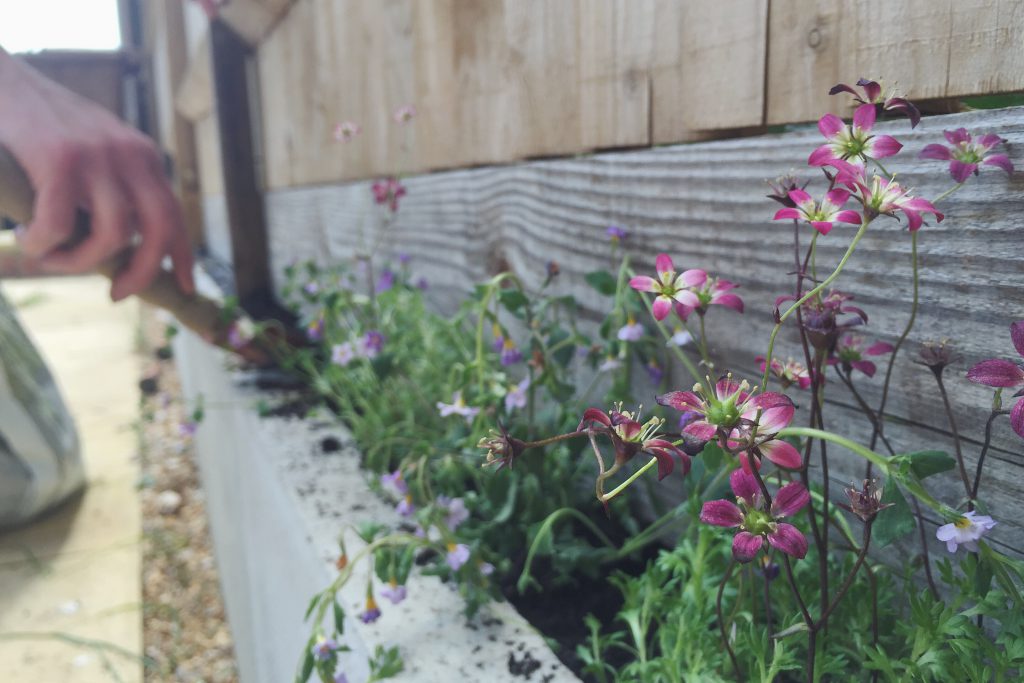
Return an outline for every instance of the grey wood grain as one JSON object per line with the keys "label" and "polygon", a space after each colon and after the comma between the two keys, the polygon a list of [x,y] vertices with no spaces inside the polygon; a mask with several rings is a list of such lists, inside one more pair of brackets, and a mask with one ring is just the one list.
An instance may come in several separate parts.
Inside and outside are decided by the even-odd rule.
{"label": "grey wood grain", "polygon": [[[616,223],[631,233],[625,244],[640,272],[650,271],[657,252],[671,253],[678,267],[699,267],[741,284],[746,314],[717,309],[708,315],[708,330],[721,367],[752,379],[757,376],[754,357],[765,352],[775,296],[792,291],[793,229],[789,222],[771,222],[777,205],[766,198],[766,179],[796,168],[819,193],[825,184],[818,172],[806,167],[806,157],[823,139],[813,126],[790,133],[432,174],[404,179],[409,191],[398,214],[382,233],[383,213],[373,203],[368,182],[297,188],[268,193],[267,210],[274,273],[296,259],[339,260],[381,242],[380,257],[406,252],[414,256],[414,272],[429,279],[436,301],[449,304],[473,285],[506,265],[529,282],[540,282],[550,259],[560,263],[560,287],[576,295],[585,313],[597,315],[608,303],[584,284],[583,275],[610,263],[604,228]],[[921,303],[917,324],[895,372],[888,412],[910,425],[891,425],[886,429],[897,450],[952,449],[948,426],[931,372],[910,362],[922,340],[951,337],[964,359],[948,371],[948,383],[972,475],[992,392],[964,380],[966,368],[987,357],[1016,358],[1007,330],[1010,322],[1024,318],[1024,172],[1010,178],[995,168],[983,167],[982,173],[940,206],[948,216],[941,225],[931,221],[920,231]],[[875,221],[837,284],[871,315],[863,334],[894,343],[906,323],[911,304],[910,241],[905,224],[885,217]],[[915,159],[925,144],[942,141],[941,130],[963,126],[975,132],[996,132],[1008,140],[1007,150],[1018,167],[1024,167],[1024,108],[927,118],[913,133],[904,120],[878,126],[905,143],[905,152],[886,165],[919,195],[932,198],[953,184],[942,162]],[[1018,520],[1024,488],[1024,444],[1003,419],[998,422],[981,494],[1000,523],[992,536],[1004,547],[1024,552],[1024,528]],[[855,401],[831,374],[827,392],[833,406],[829,427],[864,440],[867,422],[849,409]],[[845,249],[857,228],[841,225],[819,240],[818,271],[826,274]],[[862,464],[833,448],[833,480],[846,484],[861,477]],[[955,504],[964,494],[958,479],[951,476],[930,480],[944,501]],[[779,337],[777,356],[801,355],[794,329],[788,326]],[[873,406],[878,403],[884,370],[873,379],[858,379],[860,390]],[[805,245],[810,238],[809,225],[800,234]]]}

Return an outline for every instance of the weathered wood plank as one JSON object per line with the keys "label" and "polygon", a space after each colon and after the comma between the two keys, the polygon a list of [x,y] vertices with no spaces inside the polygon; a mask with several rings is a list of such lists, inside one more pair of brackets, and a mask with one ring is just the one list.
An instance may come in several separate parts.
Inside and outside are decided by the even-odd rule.
{"label": "weathered wood plank", "polygon": [[[607,266],[606,225],[623,224],[631,233],[626,243],[640,271],[650,269],[656,252],[669,251],[681,267],[700,267],[740,283],[748,312],[715,311],[708,319],[709,331],[724,364],[745,377],[756,375],[754,356],[764,354],[774,298],[791,287],[793,228],[770,222],[776,206],[765,198],[764,179],[791,168],[804,168],[807,155],[821,140],[816,128],[796,133],[420,176],[406,180],[410,192],[384,243],[395,250],[415,254],[415,272],[428,278],[439,300],[465,294],[468,284],[490,276],[492,264],[504,262],[528,282],[540,282],[548,259],[561,264],[560,286],[576,295],[585,312],[597,312],[608,303],[584,285],[583,274]],[[1014,357],[1007,325],[1024,317],[1024,198],[1021,173],[1009,180],[1001,172],[989,169],[942,205],[949,217],[942,224],[925,226],[920,233],[922,303],[915,332],[894,376],[890,413],[913,424],[886,429],[897,449],[951,447],[942,405],[930,373],[909,361],[921,340],[950,336],[964,359],[949,372],[949,386],[966,446],[968,464],[974,463],[991,393],[962,379],[965,368],[989,356]],[[267,198],[274,271],[298,258],[342,259],[371,239],[381,219],[366,183],[274,191]],[[890,218],[876,220],[840,280],[840,288],[855,294],[872,319],[863,332],[871,338],[893,342],[903,330],[910,307],[909,237],[904,226]],[[905,143],[908,153],[892,165],[922,196],[935,196],[951,184],[942,163],[916,160],[916,152],[947,128],[962,126],[997,133],[1008,139],[1011,157],[1021,166],[1020,148],[1024,145],[1024,108],[927,118],[913,133],[904,121],[880,126]],[[1024,491],[1024,446],[1003,421],[998,426],[982,492],[1001,523],[995,538],[1019,551],[1024,550],[1024,526],[1012,518]],[[854,230],[839,226],[819,242],[818,268],[837,262]],[[833,427],[863,437],[862,429],[845,417],[853,400],[833,377],[827,389],[843,420]],[[837,454],[834,477],[846,485],[862,471]],[[782,332],[777,351],[779,356],[799,355],[793,332]],[[859,384],[869,403],[878,403],[881,374]],[[947,477],[938,488],[948,502],[959,501],[956,478]]]}

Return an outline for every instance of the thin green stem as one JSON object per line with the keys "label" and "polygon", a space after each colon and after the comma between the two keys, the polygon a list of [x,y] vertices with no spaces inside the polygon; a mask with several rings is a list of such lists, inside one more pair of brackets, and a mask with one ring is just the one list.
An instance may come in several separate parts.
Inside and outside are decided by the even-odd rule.
{"label": "thin green stem", "polygon": [[652,467],[657,464],[657,458],[652,457],[648,462],[641,467],[616,488],[602,496],[602,501],[605,502],[614,498],[627,488],[636,480]]}

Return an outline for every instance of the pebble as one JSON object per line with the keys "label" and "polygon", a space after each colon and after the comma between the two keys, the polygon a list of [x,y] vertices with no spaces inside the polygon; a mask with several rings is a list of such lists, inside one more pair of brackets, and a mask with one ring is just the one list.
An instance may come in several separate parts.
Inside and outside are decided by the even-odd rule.
{"label": "pebble", "polygon": [[157,508],[161,515],[172,515],[177,513],[183,504],[183,500],[181,495],[175,491],[171,490],[164,490],[157,497]]}

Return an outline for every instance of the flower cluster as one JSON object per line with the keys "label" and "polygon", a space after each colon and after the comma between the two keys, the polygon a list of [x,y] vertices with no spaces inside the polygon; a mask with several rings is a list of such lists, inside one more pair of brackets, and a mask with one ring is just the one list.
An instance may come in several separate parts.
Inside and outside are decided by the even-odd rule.
{"label": "flower cluster", "polygon": [[[1001,389],[1020,389],[1013,395],[1018,398],[1010,412],[1010,420],[1013,430],[1024,439],[1024,364],[1020,361],[1015,362],[1003,359],[988,359],[977,364],[969,370],[967,377],[970,381]],[[1018,354],[1024,359],[1024,320],[1013,323],[1010,328],[1012,342]]]}
{"label": "flower cluster", "polygon": [[732,292],[738,285],[727,280],[710,277],[705,270],[692,269],[677,273],[670,255],[662,253],[656,257],[656,278],[645,276],[635,276],[628,282],[633,289],[656,294],[652,307],[653,316],[660,321],[665,319],[674,308],[680,319],[686,321],[694,311],[703,316],[711,305],[721,305],[743,313],[743,301]]}
{"label": "flower cluster", "polygon": [[620,405],[607,413],[596,408],[590,408],[585,411],[577,431],[587,429],[607,436],[613,444],[616,464],[621,465],[627,462],[640,452],[649,453],[657,459],[658,467],[658,478],[663,479],[673,471],[676,458],[681,462],[684,475],[689,472],[691,465],[690,457],[672,442],[658,436],[657,433],[664,422],[657,418],[652,418],[642,425],[638,420],[639,411],[634,412],[626,411]]}

